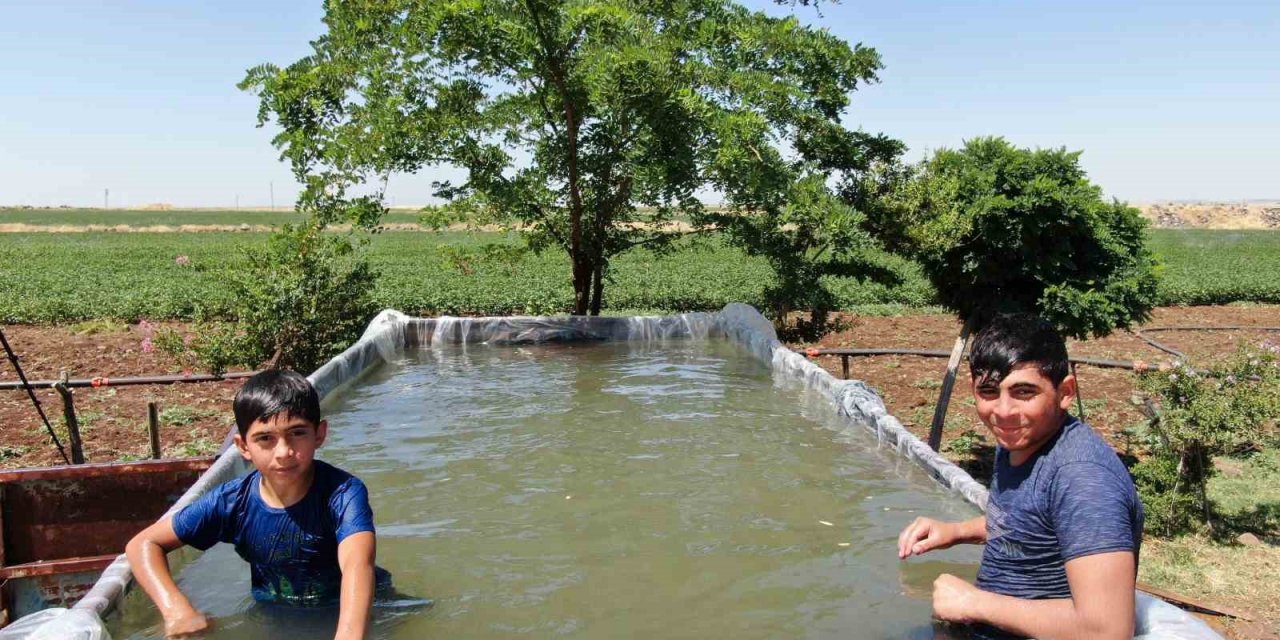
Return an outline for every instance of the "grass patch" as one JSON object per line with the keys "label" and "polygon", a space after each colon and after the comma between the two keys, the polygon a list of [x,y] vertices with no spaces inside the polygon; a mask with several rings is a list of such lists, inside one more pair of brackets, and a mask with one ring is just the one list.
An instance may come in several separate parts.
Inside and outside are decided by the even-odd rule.
{"label": "grass patch", "polygon": [[11,459],[18,458],[24,455],[28,452],[29,448],[24,446],[18,446],[4,445],[0,447],[0,464]]}
{"label": "grass patch", "polygon": [[174,446],[170,451],[170,457],[185,458],[210,456],[216,454],[221,444],[206,437],[201,436],[193,440]]}
{"label": "grass patch", "polygon": [[216,416],[219,412],[213,410],[183,405],[175,405],[164,408],[160,411],[158,417],[161,425],[181,426],[185,426],[193,423],[200,418]]}
{"label": "grass patch", "polygon": [[72,324],[69,330],[78,335],[94,335],[120,333],[127,331],[128,327],[126,323],[110,318],[97,318]]}
{"label": "grass patch", "polygon": [[[1192,535],[1169,539],[1148,537],[1144,540],[1139,577],[1141,581],[1216,604],[1243,609],[1280,632],[1280,592],[1271,587],[1276,575],[1280,575],[1280,481],[1280,451],[1270,450],[1253,455],[1245,461],[1232,460],[1240,465],[1229,475],[1219,472],[1209,483],[1209,496],[1218,504],[1223,516],[1218,536]],[[1234,542],[1234,536],[1246,531],[1253,533],[1266,542],[1257,546],[1247,546]]]}

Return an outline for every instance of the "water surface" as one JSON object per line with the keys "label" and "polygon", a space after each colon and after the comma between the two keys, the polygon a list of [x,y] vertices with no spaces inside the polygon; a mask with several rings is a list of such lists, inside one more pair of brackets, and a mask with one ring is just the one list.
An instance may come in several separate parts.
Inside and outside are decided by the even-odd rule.
{"label": "water surface", "polygon": [[[360,476],[369,486],[378,528],[378,563],[392,571],[400,592],[434,599],[433,608],[379,608],[370,635],[377,638],[707,638],[933,638],[928,597],[932,579],[944,571],[972,578],[979,555],[976,548],[955,549],[903,564],[895,556],[897,532],[918,514],[961,520],[978,512],[906,461],[882,449],[865,429],[842,427],[827,402],[796,386],[776,385],[763,365],[730,343],[673,341],[659,344],[608,343],[513,347],[472,346],[420,351],[372,372],[325,403],[331,433],[320,457]],[[283,628],[296,640],[331,637],[336,613],[299,612],[255,605],[248,595],[248,567],[222,544],[183,569],[179,582],[196,605],[219,619],[218,638],[278,638]],[[111,630],[116,638],[154,638],[158,619],[141,591],[131,594]]]}

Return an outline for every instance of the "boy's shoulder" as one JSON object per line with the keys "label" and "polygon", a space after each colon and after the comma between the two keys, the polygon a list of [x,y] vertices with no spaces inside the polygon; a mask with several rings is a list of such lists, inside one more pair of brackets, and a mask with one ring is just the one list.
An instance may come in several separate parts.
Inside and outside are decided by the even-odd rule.
{"label": "boy's shoulder", "polygon": [[1057,466],[1083,462],[1099,464],[1108,468],[1117,467],[1123,471],[1124,467],[1114,449],[1087,423],[1075,417],[1068,418],[1056,443],[1048,455]]}
{"label": "boy's shoulder", "polygon": [[349,494],[354,492],[367,493],[367,489],[362,480],[353,474],[338,467],[320,460],[313,460],[314,473],[312,486],[310,492],[324,499],[330,499],[336,496]]}
{"label": "boy's shoulder", "polygon": [[1045,457],[1043,481],[1047,481],[1042,488],[1048,489],[1055,481],[1091,477],[1103,484],[1117,483],[1121,486],[1132,487],[1132,480],[1126,467],[1114,449],[1088,424],[1072,416],[1068,421],[1054,445]]}

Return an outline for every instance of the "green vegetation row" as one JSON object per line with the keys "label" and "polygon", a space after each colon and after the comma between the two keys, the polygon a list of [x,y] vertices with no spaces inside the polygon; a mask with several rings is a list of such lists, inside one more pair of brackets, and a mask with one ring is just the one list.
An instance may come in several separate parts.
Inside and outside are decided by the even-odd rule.
{"label": "green vegetation row", "polygon": [[[0,234],[0,321],[8,323],[52,323],[101,318],[189,318],[222,315],[230,305],[227,274],[245,267],[242,249],[265,241],[266,233],[119,234],[107,232],[66,234],[36,233]],[[558,252],[536,255],[511,251],[481,251],[487,245],[519,247],[518,237],[507,234],[450,232],[441,234],[387,233],[374,236],[368,249],[372,264],[383,273],[374,296],[380,305],[418,314],[486,315],[563,313],[572,308],[573,296],[567,259]],[[747,256],[717,239],[687,243],[667,255],[635,250],[616,260],[605,300],[611,313],[715,310],[734,300],[761,306],[773,276],[766,261]],[[1160,289],[1160,304],[1206,304],[1242,301],[1280,303],[1280,233],[1260,231],[1153,230],[1150,243],[1165,263]],[[881,255],[876,258],[896,275],[897,283],[876,283],[844,278],[828,279],[841,308],[865,310],[876,307],[924,309],[937,297],[916,264]],[[188,265],[178,264],[178,256],[187,256]]]}
{"label": "green vegetation row", "polygon": [[[113,227],[123,225],[132,227],[198,225],[256,226],[267,225],[275,227],[288,223],[297,224],[305,221],[306,217],[286,208],[282,207],[274,211],[252,210],[156,210],[29,208],[0,208],[0,224],[22,224],[38,226],[80,226],[97,225]],[[415,211],[403,210],[393,210],[384,215],[385,223],[417,223],[421,215]]]}

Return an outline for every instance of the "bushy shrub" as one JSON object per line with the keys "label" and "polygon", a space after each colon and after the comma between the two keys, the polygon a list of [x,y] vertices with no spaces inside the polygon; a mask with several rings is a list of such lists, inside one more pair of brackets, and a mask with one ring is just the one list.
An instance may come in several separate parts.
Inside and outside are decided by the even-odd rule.
{"label": "bushy shrub", "polygon": [[1146,525],[1148,529],[1168,536],[1213,526],[1214,507],[1207,495],[1207,484],[1215,471],[1212,458],[1247,446],[1271,444],[1277,442],[1276,421],[1280,414],[1280,347],[1265,343],[1262,347],[1242,347],[1230,359],[1206,369],[1198,369],[1185,362],[1178,362],[1171,369],[1144,373],[1139,381],[1159,402],[1159,413],[1151,428],[1155,441],[1149,456],[1133,468],[1134,477],[1146,507]]}
{"label": "bushy shrub", "polygon": [[1012,311],[1036,312],[1055,324],[1066,335],[1079,338],[1105,335],[1144,319],[1156,302],[1157,262],[1144,243],[1144,221],[1137,210],[1117,201],[1107,202],[1079,165],[1079,153],[1058,149],[1019,149],[999,137],[969,140],[961,150],[944,149],[908,172],[888,171],[882,176],[883,188],[893,193],[885,206],[870,209],[870,225],[890,247],[918,260],[937,291],[940,302],[979,327],[994,313]]}
{"label": "bushy shrub", "polygon": [[159,336],[158,345],[181,362],[198,362],[216,374],[234,365],[252,366],[273,365],[309,373],[353,343],[377,310],[372,296],[377,274],[358,251],[351,236],[325,232],[322,226],[312,223],[285,227],[273,234],[265,247],[247,252],[250,268],[234,275],[231,286],[235,294],[231,314],[235,321],[216,324],[199,324],[194,339],[184,340],[167,335]]}

